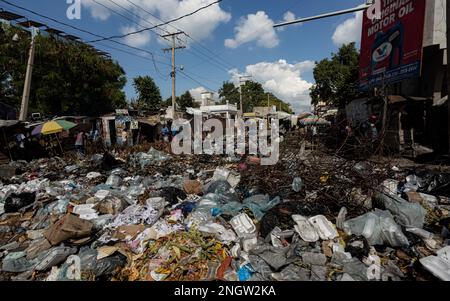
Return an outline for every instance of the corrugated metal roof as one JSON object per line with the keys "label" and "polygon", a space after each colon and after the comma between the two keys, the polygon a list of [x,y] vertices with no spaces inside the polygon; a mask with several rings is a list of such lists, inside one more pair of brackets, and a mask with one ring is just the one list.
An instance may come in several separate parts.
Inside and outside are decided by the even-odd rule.
{"label": "corrugated metal roof", "polygon": [[4,127],[8,127],[13,126],[19,123],[21,121],[17,120],[0,120],[0,128]]}

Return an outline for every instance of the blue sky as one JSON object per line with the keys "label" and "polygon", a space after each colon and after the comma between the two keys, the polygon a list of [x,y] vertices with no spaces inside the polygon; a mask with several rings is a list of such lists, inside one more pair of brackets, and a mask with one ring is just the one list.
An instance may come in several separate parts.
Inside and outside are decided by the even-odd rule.
{"label": "blue sky", "polygon": [[[181,39],[187,43],[187,49],[177,51],[177,66],[184,65],[184,72],[194,80],[179,75],[177,79],[177,95],[189,89],[196,97],[203,89],[217,91],[225,80],[236,80],[239,74],[249,73],[268,90],[292,104],[293,108],[298,112],[306,108],[309,104],[308,90],[313,82],[312,70],[316,61],[329,56],[331,52],[335,52],[341,43],[360,40],[360,15],[350,14],[287,27],[281,30],[272,30],[272,24],[286,19],[311,16],[331,11],[354,7],[366,1],[358,0],[223,0],[219,5],[215,5],[196,14],[179,21],[157,32],[161,34],[178,29],[186,31],[194,40],[187,37]],[[111,0],[130,11],[125,11],[109,0],[82,0],[81,20],[69,20],[66,15],[68,5],[65,0],[8,0],[13,3],[83,29],[105,36],[110,36],[126,33],[161,22],[147,12],[165,21],[186,14],[215,0]],[[128,82],[125,90],[128,99],[135,96],[132,84],[132,78],[139,75],[148,75],[154,78],[160,88],[164,98],[169,97],[171,92],[170,67],[170,55],[161,50],[169,45],[154,33],[145,32],[119,41],[151,52],[155,55],[157,70],[147,54],[106,41],[95,44],[97,48],[109,53],[117,60],[127,73]],[[80,37],[85,41],[92,41],[95,37],[54,23],[0,2],[0,7],[26,16],[32,19]],[[110,45],[148,58],[143,59],[110,48]],[[96,1],[127,17],[122,17],[94,2]]]}

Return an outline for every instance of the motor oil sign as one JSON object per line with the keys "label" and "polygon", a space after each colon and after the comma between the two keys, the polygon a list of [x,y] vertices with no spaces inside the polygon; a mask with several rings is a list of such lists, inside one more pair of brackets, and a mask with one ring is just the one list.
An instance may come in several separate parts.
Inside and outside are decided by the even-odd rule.
{"label": "motor oil sign", "polygon": [[381,13],[377,19],[369,19],[368,15],[364,13],[363,20],[363,26],[361,44],[360,71],[360,89],[364,90],[385,84],[397,82],[409,78],[420,76],[422,52],[423,34],[426,0],[381,0]]}

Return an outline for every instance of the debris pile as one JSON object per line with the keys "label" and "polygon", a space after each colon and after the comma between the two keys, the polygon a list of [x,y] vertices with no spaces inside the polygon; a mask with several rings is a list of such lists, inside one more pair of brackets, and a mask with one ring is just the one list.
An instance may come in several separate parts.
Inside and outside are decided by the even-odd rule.
{"label": "debris pile", "polygon": [[151,281],[174,280],[285,281],[450,280],[450,174],[432,171],[397,167],[390,162],[350,161],[323,153],[308,154],[293,133],[283,140],[280,162],[274,166],[259,166],[255,157],[230,158],[225,156],[175,156],[156,150],[126,154],[120,158],[109,153],[95,155],[82,161],[58,158],[36,160],[30,163],[18,162],[10,163],[16,170],[16,176],[2,179],[0,186],[0,280],[147,280]]}

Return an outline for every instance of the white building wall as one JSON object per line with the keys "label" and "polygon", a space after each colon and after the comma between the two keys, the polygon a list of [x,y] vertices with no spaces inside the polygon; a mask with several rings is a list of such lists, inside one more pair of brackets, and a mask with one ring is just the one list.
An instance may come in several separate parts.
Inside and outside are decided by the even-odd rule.
{"label": "white building wall", "polygon": [[447,49],[446,40],[446,0],[426,0],[425,22],[424,29],[424,36],[423,47],[434,45],[440,45],[441,49]]}

